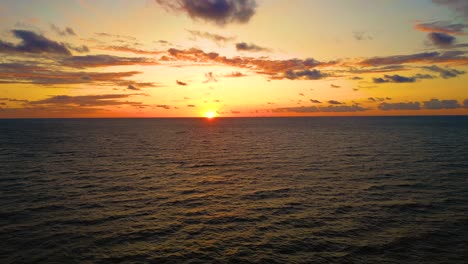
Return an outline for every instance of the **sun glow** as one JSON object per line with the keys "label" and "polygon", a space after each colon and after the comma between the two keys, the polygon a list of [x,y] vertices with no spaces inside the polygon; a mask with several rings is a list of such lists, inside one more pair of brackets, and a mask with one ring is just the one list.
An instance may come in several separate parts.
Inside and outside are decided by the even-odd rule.
{"label": "sun glow", "polygon": [[209,111],[205,113],[205,117],[209,119],[211,119],[215,117],[216,117],[216,112],[212,111]]}

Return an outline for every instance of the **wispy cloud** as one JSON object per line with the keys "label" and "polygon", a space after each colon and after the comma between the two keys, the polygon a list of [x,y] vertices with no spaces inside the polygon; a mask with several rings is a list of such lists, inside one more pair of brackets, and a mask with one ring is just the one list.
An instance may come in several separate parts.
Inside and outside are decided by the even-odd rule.
{"label": "wispy cloud", "polygon": [[359,41],[368,40],[372,40],[373,38],[373,37],[369,32],[363,31],[357,31],[353,32],[353,38]]}
{"label": "wispy cloud", "polygon": [[388,100],[392,100],[392,98],[388,97],[370,97],[369,96],[368,101],[373,102],[382,102]]}
{"label": "wispy cloud", "polygon": [[245,42],[239,42],[241,43],[236,43],[236,49],[239,51],[258,52],[271,52],[271,49],[259,46],[255,44],[249,44]]}
{"label": "wispy cloud", "polygon": [[419,53],[407,55],[398,55],[382,57],[375,57],[362,60],[357,64],[364,66],[374,66],[391,65],[395,65],[411,63],[445,63],[464,64],[468,64],[468,57],[463,56],[466,52],[458,51],[447,51],[442,53],[438,52],[429,52]]}
{"label": "wispy cloud", "polygon": [[99,32],[94,34],[101,37],[115,38],[118,39],[135,40],[136,40],[136,38],[131,36],[124,35],[112,34],[103,32]]}
{"label": "wispy cloud", "polygon": [[160,64],[153,59],[142,57],[123,57],[107,55],[87,55],[85,56],[75,56],[67,57],[61,60],[60,63],[65,66],[78,68],[99,67],[108,66],[131,65],[155,65]]}
{"label": "wispy cloud", "polygon": [[101,47],[97,47],[97,49],[109,51],[113,51],[120,52],[130,53],[142,55],[158,55],[166,52],[164,51],[159,51],[155,50],[151,51],[152,50],[145,50],[131,47],[127,46],[99,46]]}
{"label": "wispy cloud", "polygon": [[29,83],[43,85],[68,84],[76,84],[87,83],[111,85],[121,82],[123,78],[130,77],[140,73],[139,71],[115,72],[79,72],[67,71],[51,68],[47,68],[33,64],[9,63],[4,64],[0,64],[0,80],[4,83]]}
{"label": "wispy cloud", "polygon": [[422,68],[430,71],[439,73],[441,78],[447,79],[452,78],[458,77],[458,76],[466,73],[467,72],[455,69],[447,68],[449,67],[442,68],[438,66],[434,65],[430,66],[423,66]]}
{"label": "wispy cloud", "polygon": [[334,100],[329,100],[328,103],[334,105],[341,105],[345,103]]}
{"label": "wispy cloud", "polygon": [[203,82],[206,83],[213,82],[217,82],[217,80],[213,73],[214,72],[207,72],[209,73],[205,73],[205,78],[207,79]]}
{"label": "wispy cloud", "polygon": [[167,110],[173,108],[171,106],[164,104],[161,105],[160,103],[159,105],[155,105],[155,107],[160,108],[166,109]]}
{"label": "wispy cloud", "polygon": [[222,44],[226,44],[224,43],[230,42],[235,40],[235,37],[228,37],[217,34],[215,34],[207,32],[203,32],[195,30],[187,30],[193,37],[197,38],[202,38],[210,40],[214,42],[219,45]]}
{"label": "wispy cloud", "polygon": [[76,36],[76,34],[74,30],[70,27],[66,27],[63,29],[60,28],[54,24],[51,24],[50,26],[52,30],[53,31],[57,34],[61,36]]}
{"label": "wispy cloud", "polygon": [[424,32],[432,32],[448,34],[453,35],[468,35],[464,31],[465,28],[468,28],[468,24],[464,24],[458,23],[455,24],[443,21],[435,21],[437,22],[427,23],[419,23],[414,26],[415,29]]}
{"label": "wispy cloud", "polygon": [[[4,108],[0,111],[0,115],[13,116],[20,116],[31,117],[36,116],[40,117],[61,116],[79,116],[91,114],[100,111],[105,111],[115,107],[128,106],[135,108],[144,108],[149,106],[141,102],[128,100],[129,97],[140,96],[144,96],[144,94],[101,94],[99,95],[84,95],[80,96],[60,95],[51,96],[47,98],[33,101],[21,100],[21,107],[11,106]],[[10,101],[16,99],[9,99]]]}
{"label": "wispy cloud", "polygon": [[50,97],[45,99],[34,101],[30,101],[28,105],[74,105],[84,107],[106,106],[125,105],[143,105],[139,102],[120,101],[117,99],[124,99],[133,96],[142,94],[105,94],[103,95],[91,95],[79,96],[59,95]]}
{"label": "wispy cloud", "polygon": [[417,74],[414,76],[406,77],[408,76],[403,76],[396,74],[394,75],[386,75],[385,74],[383,78],[373,78],[373,82],[376,83],[410,83],[414,82],[419,79],[432,79],[435,77],[434,76],[426,74]]}
{"label": "wispy cloud", "polygon": [[129,90],[137,91],[141,89],[131,84],[130,83],[127,87],[128,91]]}
{"label": "wispy cloud", "polygon": [[233,78],[239,77],[243,77],[247,76],[246,74],[239,72],[233,72],[228,74],[222,75],[225,77],[235,77]]}

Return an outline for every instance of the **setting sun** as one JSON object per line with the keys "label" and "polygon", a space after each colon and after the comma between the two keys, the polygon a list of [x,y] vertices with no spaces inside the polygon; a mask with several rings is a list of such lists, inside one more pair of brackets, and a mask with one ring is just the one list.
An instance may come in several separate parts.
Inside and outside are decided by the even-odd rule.
{"label": "setting sun", "polygon": [[215,117],[216,117],[216,112],[212,111],[209,111],[205,113],[205,117],[209,119],[211,119]]}

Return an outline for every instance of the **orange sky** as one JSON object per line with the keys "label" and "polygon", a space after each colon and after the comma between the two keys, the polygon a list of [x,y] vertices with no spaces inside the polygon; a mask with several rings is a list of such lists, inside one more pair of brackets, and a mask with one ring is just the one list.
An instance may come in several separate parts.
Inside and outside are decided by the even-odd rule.
{"label": "orange sky", "polygon": [[392,1],[339,0],[325,1],[296,0],[292,1],[180,0],[126,0],[118,1],[63,0],[19,1],[0,2],[0,54],[0,118],[51,117],[202,117],[211,112],[220,117],[255,116],[402,115],[468,115],[468,61],[467,4],[463,1],[396,0]]}

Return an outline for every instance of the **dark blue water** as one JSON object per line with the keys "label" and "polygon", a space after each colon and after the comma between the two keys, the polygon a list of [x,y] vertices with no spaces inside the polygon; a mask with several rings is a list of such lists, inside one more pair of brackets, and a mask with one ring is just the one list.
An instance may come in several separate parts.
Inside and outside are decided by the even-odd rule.
{"label": "dark blue water", "polygon": [[332,118],[284,118],[218,119],[211,121],[200,119],[144,119],[0,120],[0,263],[317,263],[466,263],[468,254],[468,117],[336,117]]}

